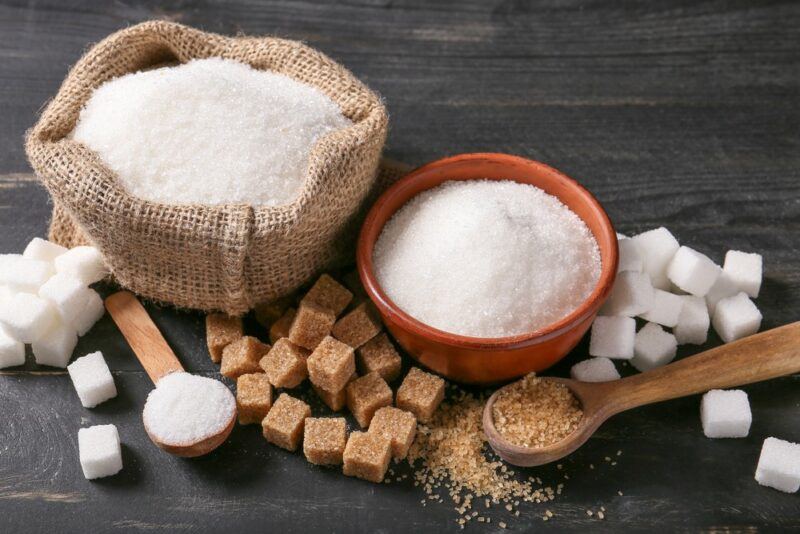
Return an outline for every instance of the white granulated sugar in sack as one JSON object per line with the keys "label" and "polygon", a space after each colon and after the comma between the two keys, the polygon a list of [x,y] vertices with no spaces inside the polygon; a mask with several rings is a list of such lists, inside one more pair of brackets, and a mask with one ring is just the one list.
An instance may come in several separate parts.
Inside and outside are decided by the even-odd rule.
{"label": "white granulated sugar in sack", "polygon": [[421,322],[446,332],[475,337],[503,337],[532,332],[565,317],[587,299],[597,284],[601,263],[597,242],[584,222],[555,197],[534,186],[510,181],[472,180],[448,182],[419,194],[399,209],[386,224],[374,248],[375,274],[382,288],[398,307]]}
{"label": "white granulated sugar in sack", "polygon": [[633,317],[649,311],[655,302],[654,292],[649,276],[645,273],[630,271],[618,273],[611,292],[608,298],[601,308],[599,314],[604,315]]}
{"label": "white granulated sugar in sack", "polygon": [[4,368],[21,365],[25,364],[25,349],[24,344],[16,340],[8,334],[2,326],[0,326],[0,368]]}
{"label": "white granulated sugar in sack", "polygon": [[683,303],[677,325],[673,328],[673,332],[679,345],[682,344],[691,344],[700,345],[706,342],[710,323],[710,318],[705,300],[703,298],[690,295],[681,296]]}
{"label": "white granulated sugar in sack", "polygon": [[591,331],[589,352],[591,356],[619,359],[631,359],[634,355],[634,341],[636,333],[636,324],[635,319],[622,316],[597,316],[593,322]]}
{"label": "white granulated sugar in sack", "polygon": [[119,434],[115,425],[110,424],[106,425],[98,425],[86,428],[81,428],[78,433],[79,457],[83,473],[86,479],[94,479],[113,475],[119,472],[123,467]]}
{"label": "white granulated sugar in sack", "polygon": [[618,261],[618,272],[628,271],[641,272],[643,268],[643,262],[640,256],[638,246],[630,239],[625,238],[618,241],[619,260]]}
{"label": "white granulated sugar in sack", "polygon": [[57,319],[53,325],[42,335],[36,340],[32,342],[31,346],[35,361],[40,365],[47,365],[62,368],[67,367],[78,340],[77,335],[71,326],[63,323]]}
{"label": "white granulated sugar in sack", "polygon": [[55,243],[36,237],[27,245],[23,253],[23,257],[28,259],[39,260],[53,263],[55,258],[67,251],[68,249]]}
{"label": "white granulated sugar in sack", "polygon": [[744,291],[736,295],[720,300],[716,305],[712,320],[713,327],[721,339],[726,343],[754,334],[759,330],[762,319],[762,314]]}
{"label": "white granulated sugar in sack", "polygon": [[634,348],[635,357],[631,360],[631,364],[638,370],[642,372],[668,364],[675,358],[677,350],[677,342],[673,334],[665,331],[660,325],[650,322],[645,325],[640,331],[636,333]]}
{"label": "white granulated sugar in sack", "polygon": [[647,273],[650,277],[653,287],[664,290],[669,290],[669,280],[667,276],[667,268],[674,255],[679,248],[679,243],[671,233],[663,226],[637,235],[631,238],[638,248],[643,262],[643,272]]}
{"label": "white granulated sugar in sack", "polygon": [[675,254],[669,265],[667,272],[669,280],[682,290],[690,294],[701,297],[705,296],[713,286],[721,272],[721,268],[705,255],[689,247],[681,246]]}
{"label": "white granulated sugar in sack", "polygon": [[53,266],[50,262],[41,260],[29,259],[17,254],[6,254],[0,261],[0,285],[7,286],[11,291],[19,292],[36,293],[41,286],[53,275]]}
{"label": "white granulated sugar in sack", "polygon": [[750,405],[746,392],[739,390],[711,390],[702,397],[701,404],[701,421],[705,436],[711,438],[740,438],[748,435],[752,420]]}
{"label": "white granulated sugar in sack", "polygon": [[605,382],[620,379],[620,374],[616,369],[612,360],[604,357],[598,357],[585,360],[574,365],[571,369],[570,374],[573,379],[584,382]]}
{"label": "white granulated sugar in sack", "polygon": [[101,352],[97,351],[93,353],[80,357],[66,367],[83,407],[91,408],[116,396],[117,392],[112,375]]}
{"label": "white granulated sugar in sack", "polygon": [[706,295],[705,298],[709,313],[709,314],[713,316],[717,303],[721,300],[728,297],[733,296],[740,292],[740,290],[737,285],[728,273],[723,268],[715,283]]}
{"label": "white granulated sugar in sack", "polygon": [[639,316],[647,321],[660,324],[671,328],[677,325],[684,301],[680,295],[676,295],[659,289],[655,289],[653,303],[648,311]]}
{"label": "white granulated sugar in sack", "polygon": [[26,344],[33,343],[59,323],[58,312],[49,302],[35,295],[28,293],[17,293],[0,305],[0,325],[4,326],[7,333],[14,339]]}
{"label": "white granulated sugar in sack", "polygon": [[101,253],[97,248],[89,246],[79,246],[69,250],[55,259],[55,266],[58,273],[69,275],[80,280],[87,285],[100,281],[109,273]]}
{"label": "white granulated sugar in sack", "polygon": [[762,281],[763,260],[761,255],[754,253],[749,253],[731,250],[726,253],[723,270],[728,274],[731,280],[736,286],[738,290],[747,293],[751,298],[756,298],[759,294]]}
{"label": "white granulated sugar in sack", "polygon": [[256,70],[245,64],[221,58],[192,60],[185,64],[126,75],[106,83],[95,90],[80,115],[73,137],[99,154],[101,158],[118,176],[125,190],[143,199],[174,204],[211,204],[242,203],[273,206],[287,204],[296,198],[306,176],[310,152],[322,137],[351,125],[336,103],[320,90],[277,73]]}
{"label": "white granulated sugar in sack", "polygon": [[84,336],[105,313],[105,309],[104,304],[100,296],[94,290],[89,289],[86,295],[86,300],[82,306],[75,310],[68,322],[79,336]]}
{"label": "white granulated sugar in sack", "polygon": [[763,443],[754,479],[761,485],[770,487],[786,493],[796,493],[800,487],[800,444],[771,437],[767,437]]}
{"label": "white granulated sugar in sack", "polygon": [[160,443],[179,446],[194,443],[219,433],[225,428],[234,416],[236,408],[235,398],[225,385],[220,381],[183,372],[174,372],[160,379],[156,387],[148,396],[143,413],[144,424],[148,434]]}
{"label": "white granulated sugar in sack", "polygon": [[78,312],[86,303],[90,289],[80,280],[70,275],[59,273],[50,278],[38,291],[40,297],[49,301],[58,311],[61,317],[62,321],[69,322],[74,313]]}

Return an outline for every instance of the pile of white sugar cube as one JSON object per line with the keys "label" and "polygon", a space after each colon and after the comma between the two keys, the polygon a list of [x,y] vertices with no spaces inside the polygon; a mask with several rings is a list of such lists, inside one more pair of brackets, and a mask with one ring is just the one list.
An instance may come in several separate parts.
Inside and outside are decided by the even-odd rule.
{"label": "pile of white sugar cube", "polygon": [[[100,252],[95,247],[81,246],[69,249],[40,238],[34,238],[27,246],[22,254],[0,254],[0,368],[23,365],[25,361],[25,345],[30,344],[36,364],[66,368],[83,407],[91,408],[117,395],[115,383],[102,353],[96,352],[79,358],[69,364],[79,336],[84,336],[104,314],[105,310],[101,296],[89,286],[105,277],[108,272]],[[118,433],[114,425],[100,425],[78,430],[80,463],[86,478],[94,478],[116,474],[122,467],[121,451]]]}

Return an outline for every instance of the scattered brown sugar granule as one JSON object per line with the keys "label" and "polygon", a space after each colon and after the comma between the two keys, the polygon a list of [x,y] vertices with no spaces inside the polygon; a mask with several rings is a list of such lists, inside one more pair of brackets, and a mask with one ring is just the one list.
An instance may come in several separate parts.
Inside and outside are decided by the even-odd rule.
{"label": "scattered brown sugar granule", "polygon": [[249,336],[244,336],[225,347],[223,351],[220,370],[221,374],[234,380],[243,374],[263,372],[258,361],[269,351],[270,346],[261,342],[256,338]]}
{"label": "scattered brown sugar granule", "polygon": [[336,315],[330,310],[312,303],[301,303],[294,318],[287,337],[294,343],[309,350],[313,350],[325,337],[329,335],[336,320]]}
{"label": "scattered brown sugar granule", "polygon": [[[346,405],[346,387],[344,387],[338,391],[333,392],[329,392],[321,388],[312,382],[311,386],[317,395],[323,402],[326,405],[334,412],[339,411]],[[355,373],[352,374],[348,382],[355,380],[359,376]]]}
{"label": "scattered brown sugar granule", "polygon": [[355,371],[355,362],[353,349],[347,345],[329,336],[317,346],[307,360],[309,377],[312,383],[329,392],[334,392],[342,390]]}
{"label": "scattered brown sugar granule", "polygon": [[255,374],[244,374],[238,377],[236,389],[236,398],[239,423],[243,425],[257,423],[261,423],[264,418],[270,410],[272,403],[272,387],[267,378],[262,372]]}
{"label": "scattered brown sugar granule", "polygon": [[323,274],[302,299],[302,303],[312,303],[330,310],[336,315],[339,315],[349,304],[353,297],[351,292],[327,274]]}
{"label": "scattered brown sugar granule", "polygon": [[336,465],[343,463],[343,455],[347,439],[346,421],[343,417],[329,418],[316,418],[310,417],[305,420],[304,426],[303,451],[306,458],[309,462],[319,465]]}
{"label": "scattered brown sugar granule", "polygon": [[555,381],[540,378],[531,373],[519,381],[503,389],[496,399],[492,411],[495,427],[508,441],[516,445],[528,447],[543,447],[558,442],[576,429],[583,415],[579,402],[567,387]]}
{"label": "scattered brown sugar granule", "polygon": [[386,383],[378,374],[373,372],[349,382],[346,387],[347,404],[348,408],[362,428],[369,427],[374,414],[379,408],[392,405],[392,389]]}
{"label": "scattered brown sugar granule", "polygon": [[282,392],[262,422],[263,434],[267,441],[285,449],[292,451],[296,449],[302,437],[305,419],[311,416],[311,409],[306,403]]}
{"label": "scattered brown sugar granule", "polygon": [[408,451],[414,440],[417,428],[416,419],[414,415],[409,412],[389,406],[380,408],[376,411],[370,424],[369,432],[380,434],[390,439],[392,447],[392,457],[399,460],[406,458]]}
{"label": "scattered brown sugar granule", "polygon": [[272,347],[266,355],[262,357],[259,364],[274,387],[287,388],[295,388],[308,376],[306,359],[310,353],[305,349],[294,344],[286,338],[280,338]]}
{"label": "scattered brown sugar granule", "polygon": [[357,350],[357,364],[361,373],[366,374],[373,372],[377,372],[388,382],[394,381],[399,375],[401,371],[402,360],[400,355],[395,348],[386,333],[381,333],[367,342]]}
{"label": "scattered brown sugar granule", "polygon": [[262,304],[256,305],[254,309],[256,321],[264,327],[268,327],[281,318],[281,317],[290,306],[292,302],[292,299],[288,297],[282,297],[271,302]]}
{"label": "scattered brown sugar granule", "polygon": [[278,339],[288,337],[290,329],[296,314],[296,308],[288,308],[282,316],[272,324],[269,330],[269,336],[271,343],[276,343]]}
{"label": "scattered brown sugar granule", "polygon": [[332,331],[332,335],[338,339],[354,348],[359,347],[377,335],[382,330],[382,324],[377,312],[369,302],[364,302],[355,308],[337,321],[333,327]]}
{"label": "scattered brown sugar granule", "polygon": [[208,348],[211,360],[216,363],[219,363],[222,357],[222,352],[225,347],[231,343],[243,337],[243,330],[241,318],[235,317],[230,317],[224,314],[208,314],[206,317],[206,335]]}
{"label": "scattered brown sugar granule", "polygon": [[358,477],[373,482],[380,483],[383,479],[388,467],[391,456],[391,445],[390,440],[381,435],[355,431],[351,433],[346,446],[343,457],[344,464],[343,471],[345,475]]}
{"label": "scattered brown sugar granule", "polygon": [[397,392],[396,403],[397,407],[409,411],[415,415],[419,421],[424,423],[429,421],[434,412],[444,398],[445,383],[443,379],[414,367],[407,374]]}

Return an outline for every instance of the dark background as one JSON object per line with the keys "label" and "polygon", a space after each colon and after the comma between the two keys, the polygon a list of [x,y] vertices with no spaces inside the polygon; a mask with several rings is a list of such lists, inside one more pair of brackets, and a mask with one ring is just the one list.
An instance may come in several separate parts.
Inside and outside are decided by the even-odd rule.
{"label": "dark background", "polygon": [[[664,1],[350,1],[337,4],[312,1],[52,2],[0,1],[0,252],[20,252],[30,238],[45,235],[50,207],[46,191],[33,180],[23,150],[23,135],[83,50],[110,32],[150,18],[165,18],[221,33],[271,34],[304,41],[337,59],[384,96],[392,118],[386,155],[413,165],[469,150],[511,152],[547,162],[579,180],[598,196],[620,231],[630,234],[664,224],[683,242],[721,261],[729,248],[760,252],[765,258],[765,281],[757,304],[764,313],[763,329],[797,320],[800,306],[800,3],[789,1]],[[107,316],[78,344],[77,355],[102,348],[114,373],[120,396],[92,410],[82,409],[65,373],[31,364],[0,373],[0,531],[209,530],[303,532],[456,530],[455,515],[450,504],[419,505],[424,493],[409,482],[374,485],[307,464],[303,458],[266,445],[256,426],[236,427],[229,442],[209,457],[187,461],[162,454],[145,437],[139,414],[151,384]],[[615,417],[559,470],[552,466],[527,470],[553,486],[569,473],[563,496],[548,505],[522,505],[519,520],[498,507],[489,511],[492,524],[471,524],[468,529],[497,530],[501,520],[514,529],[609,530],[800,529],[800,498],[758,486],[752,478],[763,438],[771,435],[800,442],[800,375],[748,387],[754,418],[750,438],[712,441],[701,435],[698,396],[657,405]],[[118,426],[124,445],[124,472],[92,483],[83,479],[78,462],[77,431],[80,426],[111,422]],[[215,374],[204,348],[202,315],[149,308],[188,371]],[[585,341],[553,372],[561,374],[587,354]],[[607,509],[605,522],[588,517],[585,510]],[[623,450],[616,467],[602,460]],[[540,520],[546,508],[556,514],[550,522]]]}

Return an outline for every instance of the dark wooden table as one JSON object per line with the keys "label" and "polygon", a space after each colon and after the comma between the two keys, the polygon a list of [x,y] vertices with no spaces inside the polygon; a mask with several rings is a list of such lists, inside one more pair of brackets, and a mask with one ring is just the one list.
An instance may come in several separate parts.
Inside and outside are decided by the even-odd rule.
{"label": "dark wooden table", "polygon": [[[792,1],[687,2],[474,0],[450,2],[367,0],[333,4],[311,1],[149,2],[3,1],[0,11],[0,252],[19,252],[30,238],[45,235],[50,209],[47,193],[31,177],[23,150],[23,134],[87,45],[128,24],[163,17],[222,33],[272,34],[305,41],[342,62],[385,97],[392,119],[386,155],[413,164],[467,151],[502,151],[528,156],[548,163],[579,179],[600,198],[620,231],[632,233],[665,224],[681,241],[721,260],[729,247],[764,254],[766,279],[759,300],[765,330],[800,318],[800,6]],[[140,421],[141,406],[152,386],[108,316],[78,343],[77,354],[101,349],[109,360],[120,396],[92,410],[82,409],[64,372],[33,365],[0,372],[0,532],[47,531],[179,530],[313,532],[457,530],[451,505],[419,505],[424,494],[409,482],[377,486],[308,465],[303,458],[266,445],[256,426],[236,427],[229,442],[209,457],[187,461],[162,454],[147,439]],[[516,530],[787,530],[800,528],[800,495],[788,495],[756,485],[753,475],[762,441],[769,435],[800,442],[800,375],[748,387],[754,419],[748,439],[707,440],[701,432],[698,397],[660,404],[614,418],[558,471],[554,465],[528,471],[553,485],[570,475],[561,498],[547,505],[525,505],[518,520],[499,508],[490,510],[491,524],[470,524],[469,529],[498,530],[502,520]],[[89,483],[81,476],[77,447],[77,428],[96,423],[116,423],[123,439],[125,469],[117,476]],[[217,374],[205,351],[201,314],[149,309],[190,372]],[[585,341],[553,372],[561,374],[587,354]],[[604,522],[585,514],[602,506],[607,510]],[[557,516],[547,523],[540,519],[547,507]],[[614,467],[603,458],[624,451]]]}

